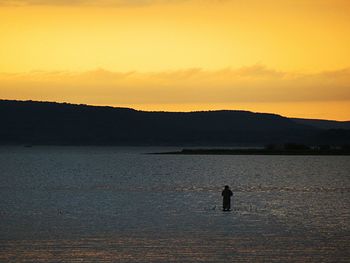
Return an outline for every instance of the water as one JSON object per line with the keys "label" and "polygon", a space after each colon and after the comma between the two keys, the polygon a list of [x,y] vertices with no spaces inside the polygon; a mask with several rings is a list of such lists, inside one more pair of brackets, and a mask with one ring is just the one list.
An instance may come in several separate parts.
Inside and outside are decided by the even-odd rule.
{"label": "water", "polygon": [[[166,148],[69,147],[1,147],[0,152],[0,262],[224,262],[350,262],[350,156],[262,156],[150,155],[144,153],[174,150]],[[234,193],[233,200],[233,212],[221,212],[221,190],[225,184],[229,184]]]}

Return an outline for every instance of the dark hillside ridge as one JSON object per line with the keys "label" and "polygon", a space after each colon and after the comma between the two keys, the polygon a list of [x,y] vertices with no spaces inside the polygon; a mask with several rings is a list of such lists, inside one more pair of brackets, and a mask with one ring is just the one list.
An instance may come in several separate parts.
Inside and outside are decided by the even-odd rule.
{"label": "dark hillside ridge", "polygon": [[1,122],[0,137],[0,144],[61,145],[198,145],[228,146],[263,145],[270,143],[280,143],[291,142],[313,144],[348,144],[350,140],[350,130],[344,129],[320,129],[316,127],[274,114],[256,113],[245,111],[210,111],[183,113],[179,112],[153,112],[139,111],[127,108],[121,108],[79,105],[62,103],[0,100],[0,118]]}
{"label": "dark hillside ridge", "polygon": [[320,129],[350,129],[350,121],[339,121],[329,120],[311,119],[292,118],[290,119],[294,121],[297,123],[307,125]]}

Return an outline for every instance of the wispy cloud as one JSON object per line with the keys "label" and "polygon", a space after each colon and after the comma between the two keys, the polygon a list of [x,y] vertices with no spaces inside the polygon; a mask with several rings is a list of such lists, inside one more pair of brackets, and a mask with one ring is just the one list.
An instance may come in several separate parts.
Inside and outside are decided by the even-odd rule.
{"label": "wispy cloud", "polygon": [[350,68],[334,71],[321,72],[316,74],[307,74],[279,71],[267,68],[262,65],[234,69],[229,68],[213,71],[196,68],[173,71],[153,72],[116,72],[100,69],[84,72],[54,71],[56,72],[35,71],[27,73],[8,74],[0,72],[0,99],[52,101],[130,107],[137,109],[183,111],[217,109],[243,109],[262,112],[273,112],[287,116],[349,120],[350,104]]}
{"label": "wispy cloud", "polygon": [[115,72],[102,69],[80,73],[68,72],[43,72],[39,71],[23,74],[0,74],[0,93],[3,98],[17,98],[33,99],[41,97],[56,99],[57,98],[104,98],[115,103],[164,103],[223,103],[246,102],[294,102],[317,101],[350,101],[350,68],[337,71],[321,72],[317,74],[302,74],[278,71],[269,69],[261,65],[236,69],[229,68],[215,71],[209,71],[198,68],[174,71],[144,73],[140,72]]}

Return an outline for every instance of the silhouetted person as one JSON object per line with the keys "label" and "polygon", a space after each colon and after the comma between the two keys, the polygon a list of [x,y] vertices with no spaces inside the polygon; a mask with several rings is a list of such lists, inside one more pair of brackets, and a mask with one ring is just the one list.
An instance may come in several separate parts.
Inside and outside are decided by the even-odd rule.
{"label": "silhouetted person", "polygon": [[223,200],[223,211],[230,211],[231,203],[231,197],[233,194],[228,185],[227,184],[222,192]]}

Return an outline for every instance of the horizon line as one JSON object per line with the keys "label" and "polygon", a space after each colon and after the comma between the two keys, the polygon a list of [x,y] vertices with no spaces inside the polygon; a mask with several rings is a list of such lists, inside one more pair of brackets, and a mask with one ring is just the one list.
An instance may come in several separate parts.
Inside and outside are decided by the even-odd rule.
{"label": "horizon line", "polygon": [[179,111],[154,110],[144,110],[130,107],[126,107],[110,105],[93,104],[79,103],[66,102],[56,101],[45,101],[35,100],[27,99],[29,100],[13,99],[4,99],[0,98],[0,102],[2,101],[25,102],[43,103],[62,104],[81,106],[94,107],[106,107],[116,109],[127,109],[142,112],[151,112],[174,113],[186,113],[209,112],[231,111],[242,112],[247,112],[259,114],[266,114],[275,115],[290,119],[300,119],[324,121],[345,122],[350,122],[350,120],[340,120],[328,119],[312,118],[302,117],[304,118],[287,116],[278,113],[268,112],[263,112],[241,109],[223,109],[201,110]]}

